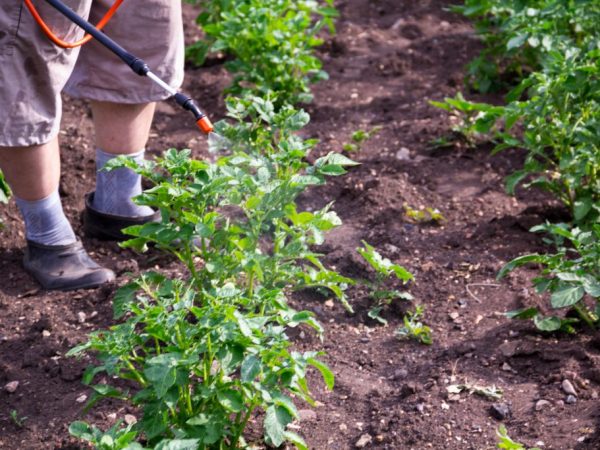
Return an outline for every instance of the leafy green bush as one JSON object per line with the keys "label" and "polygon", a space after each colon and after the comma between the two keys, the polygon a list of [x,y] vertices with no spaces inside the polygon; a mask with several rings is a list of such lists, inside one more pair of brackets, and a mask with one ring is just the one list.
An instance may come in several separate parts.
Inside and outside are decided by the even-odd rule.
{"label": "leafy green bush", "polygon": [[[584,0],[540,0],[529,2],[513,0],[466,0],[465,5],[455,9],[468,16],[478,18],[477,28],[488,46],[471,67],[471,82],[482,91],[489,90],[502,62],[518,67],[527,66],[526,75],[506,96],[507,105],[501,106],[470,102],[461,95],[432,104],[462,116],[462,122],[457,129],[471,140],[491,139],[496,142],[495,152],[514,147],[526,149],[525,165],[506,179],[507,191],[512,194],[521,182],[526,187],[535,186],[550,192],[569,208],[574,225],[545,226],[533,229],[550,233],[553,242],[558,244],[558,253],[551,255],[525,255],[506,265],[501,274],[527,262],[541,263],[545,268],[535,283],[540,292],[550,292],[552,308],[573,307],[580,318],[590,325],[598,322],[597,314],[587,310],[582,300],[584,292],[593,297],[597,296],[584,289],[582,280],[564,279],[566,272],[573,272],[589,281],[598,279],[592,261],[597,257],[599,237],[595,228],[600,216],[600,62],[600,2]],[[543,316],[535,307],[509,314],[513,317],[533,318],[539,329],[573,331],[573,319]],[[566,239],[570,246],[561,244]]]}
{"label": "leafy green bush", "polygon": [[[573,308],[580,319],[592,327],[599,321],[600,313],[600,267],[598,263],[600,259],[600,225],[594,225],[590,231],[585,231],[578,228],[571,228],[565,224],[559,225],[546,224],[536,227],[531,231],[546,232],[557,239],[554,244],[558,249],[557,254],[534,254],[521,256],[506,264],[501,270],[498,276],[502,277],[515,268],[530,263],[542,264],[541,276],[533,280],[538,293],[551,292],[550,304],[553,309]],[[534,322],[538,328],[544,331],[552,331],[561,330],[569,332],[575,331],[572,325],[577,319],[554,316],[544,316],[535,306],[507,313],[509,317],[524,319],[533,318]],[[586,304],[586,297],[594,299],[596,304],[595,309],[590,310]]]}
{"label": "leafy green bush", "polygon": [[[469,135],[486,135],[498,142],[495,152],[514,147],[521,147],[528,151],[524,167],[507,178],[507,189],[510,194],[520,182],[527,181],[526,187],[536,186],[551,192],[569,208],[575,220],[593,222],[599,217],[600,184],[598,177],[598,167],[600,163],[600,60],[600,49],[587,52],[578,51],[569,56],[556,54],[554,71],[534,73],[506,96],[510,101],[505,107],[469,102],[460,95],[444,102],[433,102],[434,105],[463,115],[463,132]],[[524,91],[528,92],[527,100],[518,100]]]}
{"label": "leafy green bush", "polygon": [[147,177],[154,185],[137,198],[138,203],[160,209],[162,221],[126,229],[134,238],[122,245],[143,250],[150,244],[177,257],[187,269],[187,276],[174,278],[150,272],[122,288],[114,299],[115,317],[124,321],[108,329],[90,334],[89,341],[69,352],[75,356],[92,350],[101,364],[87,370],[84,381],[90,385],[101,372],[134,383],[133,392],[122,391],[105,384],[93,385],[96,395],[90,400],[91,404],[104,397],[124,398],[140,408],[144,417],[131,430],[148,445],[167,447],[167,443],[178,441],[203,449],[238,448],[250,419],[262,410],[266,443],[279,447],[286,439],[300,448],[307,448],[300,437],[285,428],[298,416],[292,397],[313,403],[305,376],[310,365],[321,372],[327,386],[333,388],[333,375],[314,352],[299,353],[291,350],[286,329],[309,325],[320,335],[323,330],[310,312],[293,310],[286,300],[293,290],[316,286],[329,290],[348,306],[343,292],[351,280],[325,268],[310,247],[323,242],[323,233],[342,223],[329,206],[317,212],[298,211],[294,199],[309,186],[325,183],[325,177],[339,175],[355,162],[334,152],[308,164],[305,157],[317,141],[300,139],[295,133],[309,121],[308,115],[289,106],[277,110],[268,98],[228,99],[228,110],[235,123],[220,123],[216,126],[231,142],[230,152],[211,163],[191,159],[188,151],[169,150],[162,158],[140,165],[124,157],[110,163],[110,169],[126,166]]}
{"label": "leafy green bush", "polygon": [[309,84],[328,77],[322,69],[322,63],[313,53],[314,48],[323,43],[319,35],[324,26],[334,33],[333,19],[339,15],[333,5],[333,0],[318,1],[314,0],[197,0],[203,10],[197,20],[209,39],[193,45],[188,49],[188,57],[201,65],[208,52],[224,52],[233,56],[232,60],[226,62],[226,66],[234,75],[233,84],[226,92],[236,95],[243,96],[250,93],[260,96],[276,93],[278,104],[308,102],[312,100]]}
{"label": "leafy green bush", "polygon": [[507,87],[507,83],[502,81],[502,76],[519,80],[525,77],[530,73],[553,64],[552,60],[557,52],[569,48],[584,48],[592,36],[597,33],[600,19],[600,6],[596,0],[465,0],[463,5],[455,6],[452,10],[462,14],[474,21],[476,31],[485,44],[484,51],[468,65],[467,82],[480,91],[485,92]]}

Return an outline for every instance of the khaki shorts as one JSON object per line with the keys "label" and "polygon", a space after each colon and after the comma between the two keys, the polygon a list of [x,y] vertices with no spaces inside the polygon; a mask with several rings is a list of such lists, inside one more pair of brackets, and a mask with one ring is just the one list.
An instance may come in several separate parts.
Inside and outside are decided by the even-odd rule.
{"label": "khaki shorts", "polygon": [[[94,40],[80,48],[63,49],[53,44],[42,32],[21,0],[4,0],[0,6],[0,146],[27,146],[47,143],[59,132],[62,105],[61,92],[80,98],[92,100],[134,104],[163,100],[170,96],[144,76],[140,77],[118,58]],[[178,88],[183,80],[184,49],[181,2],[177,0],[126,0],[103,31],[131,53],[147,62],[151,70],[173,87]],[[42,17],[56,35],[69,42],[80,39],[84,33],[44,1],[36,0],[35,4]],[[97,23],[112,4],[112,0],[64,0],[68,5],[93,23]]]}

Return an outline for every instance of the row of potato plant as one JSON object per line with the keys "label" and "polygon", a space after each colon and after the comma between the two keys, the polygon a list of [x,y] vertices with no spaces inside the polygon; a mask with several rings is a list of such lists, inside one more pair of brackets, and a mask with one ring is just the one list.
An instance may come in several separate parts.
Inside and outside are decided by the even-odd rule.
{"label": "row of potato plant", "polygon": [[[548,243],[556,248],[556,253],[525,255],[512,261],[501,270],[500,277],[516,267],[529,263],[539,263],[543,273],[533,281],[539,294],[549,292],[551,309],[574,309],[575,318],[554,314],[546,315],[536,307],[510,312],[510,317],[533,318],[537,327],[546,331],[574,331],[573,324],[581,320],[593,327],[599,323],[600,274],[597,269],[600,258],[600,235],[597,224],[600,217],[600,5],[596,0],[539,0],[528,2],[513,0],[468,0],[457,10],[477,21],[476,26],[488,47],[470,67],[470,84],[483,91],[501,83],[501,75],[519,68],[521,78],[506,96],[506,104],[500,106],[467,101],[461,94],[433,104],[462,116],[463,121],[457,130],[471,139],[492,138],[497,144],[495,152],[517,147],[527,151],[524,167],[507,177],[507,191],[512,194],[519,184],[529,187],[538,187],[550,192],[568,208],[572,219],[568,224],[547,224],[536,227],[531,231],[547,233]],[[590,307],[588,300],[595,300],[595,307]]]}
{"label": "row of potato plant", "polygon": [[[199,2],[204,10],[197,19],[208,38],[188,48],[188,56],[201,64],[208,52],[225,51],[230,59],[226,67],[234,73],[233,85],[226,92],[240,96],[227,99],[228,116],[233,122],[220,122],[217,126],[223,138],[210,143],[217,152],[224,142],[228,153],[211,163],[191,159],[189,151],[168,150],[164,157],[141,166],[123,158],[112,167],[127,166],[152,181],[154,186],[136,200],[161,211],[161,222],[128,229],[133,238],[124,245],[143,251],[149,243],[179,259],[189,272],[182,281],[151,272],[119,290],[114,301],[115,318],[126,320],[107,331],[92,333],[88,342],[70,351],[72,356],[92,351],[102,364],[89,369],[83,380],[90,385],[101,372],[136,383],[133,393],[97,383],[90,406],[102,397],[121,397],[141,409],[144,418],[136,424],[125,427],[118,423],[107,432],[79,421],[70,426],[71,433],[101,449],[216,449],[245,447],[244,432],[261,409],[266,443],[277,447],[287,440],[304,449],[304,441],[285,427],[298,416],[292,397],[313,404],[305,376],[308,365],[320,370],[328,387],[333,388],[334,376],[314,353],[292,352],[285,330],[305,323],[322,336],[323,329],[310,312],[292,310],[287,299],[293,290],[319,286],[334,294],[350,309],[343,290],[354,281],[326,269],[309,246],[323,243],[324,233],[342,223],[329,206],[318,212],[298,211],[294,198],[311,185],[323,184],[326,175],[340,175],[355,162],[339,154],[330,154],[309,165],[304,158],[318,142],[302,139],[295,133],[307,124],[310,116],[291,105],[311,99],[308,83],[325,78],[311,49],[321,43],[315,36],[325,23],[333,29],[334,8],[318,10],[316,2],[249,2],[216,0]],[[325,22],[314,22],[315,12],[325,17]]]}
{"label": "row of potato plant", "polygon": [[[287,299],[298,289],[316,288],[336,297],[351,311],[344,292],[354,281],[326,268],[312,248],[324,242],[324,234],[342,223],[329,204],[319,211],[298,211],[296,197],[311,186],[322,185],[328,176],[340,176],[357,163],[333,151],[309,164],[306,158],[318,141],[297,135],[311,118],[294,104],[311,100],[309,83],[326,77],[312,51],[321,42],[316,35],[326,25],[333,31],[333,19],[337,14],[330,1],[213,1],[201,1],[204,11],[198,19],[208,36],[208,41],[194,46],[188,52],[202,59],[207,51],[226,51],[235,77],[229,92],[239,96],[226,99],[228,120],[216,124],[220,138],[211,141],[210,150],[221,153],[214,162],[193,160],[189,151],[168,150],[163,157],[139,166],[123,157],[108,168],[128,167],[149,179],[154,186],[135,200],[161,211],[161,221],[126,230],[133,238],[123,245],[143,251],[150,245],[177,258],[187,270],[184,278],[149,272],[119,290],[113,302],[118,325],[92,334],[87,342],[69,352],[72,356],[92,352],[101,364],[89,368],[83,380],[96,392],[89,406],[106,397],[120,397],[138,408],[143,418],[129,427],[118,423],[106,432],[80,421],[71,424],[70,432],[100,449],[221,449],[250,448],[245,439],[247,427],[258,430],[257,420],[263,423],[264,441],[275,448],[288,441],[301,449],[307,447],[302,438],[286,427],[299,416],[294,402],[297,398],[314,405],[305,375],[309,366],[320,371],[328,388],[333,388],[334,376],[316,353],[293,351],[285,331],[296,326],[310,326],[321,338],[324,331],[311,312],[292,310]],[[380,255],[365,243],[367,261],[377,272],[384,270],[406,283],[413,276]],[[122,381],[110,386],[105,375]]]}

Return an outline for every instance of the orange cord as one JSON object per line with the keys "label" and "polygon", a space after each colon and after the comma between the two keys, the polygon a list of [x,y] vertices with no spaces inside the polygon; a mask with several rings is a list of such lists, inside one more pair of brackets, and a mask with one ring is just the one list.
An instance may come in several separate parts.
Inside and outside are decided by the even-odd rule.
{"label": "orange cord", "polygon": [[[79,41],[72,43],[64,41],[55,35],[41,17],[32,2],[32,0],[24,0],[25,3],[35,20],[49,39],[57,45],[63,48],[73,48],[78,47],[90,41],[94,37],[88,34],[87,34]],[[100,20],[96,26],[99,31],[107,24],[120,6],[124,0],[115,0],[115,1],[104,17]]]}

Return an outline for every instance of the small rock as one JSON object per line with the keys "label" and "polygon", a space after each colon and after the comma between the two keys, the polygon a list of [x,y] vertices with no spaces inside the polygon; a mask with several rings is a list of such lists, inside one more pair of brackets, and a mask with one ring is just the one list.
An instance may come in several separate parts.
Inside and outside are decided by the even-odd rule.
{"label": "small rock", "polygon": [[449,314],[449,318],[454,321],[456,321],[459,317],[460,316],[458,312],[452,312]]}
{"label": "small rock", "polygon": [[490,409],[490,414],[495,418],[499,420],[504,420],[510,416],[511,414],[511,410],[509,405],[505,403],[496,403],[498,404],[493,404]]}
{"label": "small rock", "polygon": [[518,342],[511,341],[501,344],[498,348],[504,357],[511,357],[515,355],[518,346]]}
{"label": "small rock", "polygon": [[132,425],[136,423],[137,423],[137,419],[134,415],[128,414],[127,413],[124,417],[124,420],[127,425]]}
{"label": "small rock", "polygon": [[49,337],[51,334],[51,332],[47,330],[43,330],[42,332],[42,336],[45,338]]}
{"label": "small rock", "polygon": [[8,383],[7,383],[4,388],[9,393],[14,393],[17,389],[19,385],[19,381],[12,381]]}
{"label": "small rock", "polygon": [[83,394],[76,398],[76,402],[79,403],[84,403],[87,399],[87,395],[85,394]]}
{"label": "small rock", "polygon": [[563,408],[565,406],[565,402],[562,400],[557,400],[555,403],[557,407]]}
{"label": "small rock", "polygon": [[107,419],[112,421],[116,420],[117,416],[117,414],[113,412],[114,413],[111,413],[107,414]]}
{"label": "small rock", "polygon": [[375,437],[376,442],[380,443],[384,441],[384,436],[380,434]]}
{"label": "small rock", "polygon": [[577,397],[573,395],[568,395],[565,401],[568,404],[575,404],[577,401]]}
{"label": "small rock", "polygon": [[396,155],[396,159],[400,160],[404,160],[404,161],[412,159],[410,157],[410,151],[408,148],[404,147],[401,148],[401,149],[397,151]]}
{"label": "small rock", "polygon": [[502,370],[505,371],[509,372],[513,372],[513,368],[507,363],[505,362],[502,366]]}
{"label": "small rock", "polygon": [[87,317],[85,312],[81,311],[77,313],[77,319],[79,323],[85,323]]}
{"label": "small rock", "polygon": [[372,436],[369,434],[363,434],[355,444],[356,449],[357,448],[364,448],[372,442]]}
{"label": "small rock", "polygon": [[419,413],[423,414],[424,412],[425,405],[422,403],[418,403],[415,407],[415,408]]}
{"label": "small rock", "polygon": [[310,409],[303,409],[298,411],[300,421],[312,421],[317,419],[317,413],[314,411]]}
{"label": "small rock", "polygon": [[551,404],[549,401],[542,399],[535,403],[535,409],[536,411],[540,411],[546,407],[550,406]]}
{"label": "small rock", "polygon": [[408,375],[408,371],[405,369],[399,369],[395,371],[393,375],[393,379],[397,380],[406,378]]}
{"label": "small rock", "polygon": [[345,423],[341,423],[339,426],[339,430],[343,432],[347,431],[348,428],[346,424]]}
{"label": "small rock", "polygon": [[569,380],[565,379],[562,383],[562,388],[564,392],[568,395],[577,396],[577,393],[574,388],[572,384]]}
{"label": "small rock", "polygon": [[324,302],[325,307],[329,308],[333,308],[334,306],[334,301],[330,299],[326,301],[325,300],[325,304]]}

